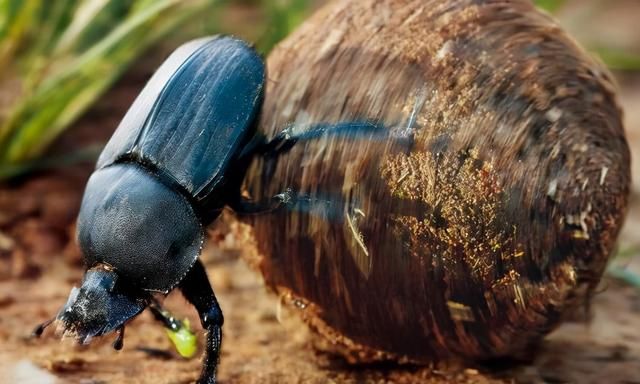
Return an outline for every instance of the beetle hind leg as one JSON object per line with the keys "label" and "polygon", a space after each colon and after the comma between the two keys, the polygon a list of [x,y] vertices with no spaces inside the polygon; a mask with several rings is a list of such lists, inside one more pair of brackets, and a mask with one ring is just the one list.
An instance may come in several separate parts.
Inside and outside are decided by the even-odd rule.
{"label": "beetle hind leg", "polygon": [[203,384],[211,384],[216,383],[216,374],[219,361],[220,351],[222,339],[222,327],[224,320],[222,312],[209,281],[204,266],[198,259],[187,275],[182,281],[179,287],[184,296],[196,309],[199,315],[202,325],[206,332],[207,336],[205,355],[203,361],[203,368],[198,383]]}
{"label": "beetle hind leg", "polygon": [[257,201],[242,197],[235,201],[228,203],[235,213],[242,216],[266,214],[284,209],[294,212],[302,212],[317,216],[330,221],[343,221],[345,214],[347,208],[351,209],[344,201],[338,198],[332,198],[325,196],[320,196],[296,193],[292,189],[288,189],[280,193],[275,195],[267,200]]}
{"label": "beetle hind leg", "polygon": [[124,335],[125,329],[124,325],[117,329],[117,336],[115,341],[113,342],[112,346],[115,350],[119,350],[118,351],[122,349],[124,344]]}
{"label": "beetle hind leg", "polygon": [[318,123],[305,127],[300,127],[294,124],[289,125],[272,139],[254,147],[255,152],[267,157],[275,157],[288,151],[297,143],[318,139],[325,136],[352,139],[365,139],[378,141],[391,140],[398,147],[410,152],[414,144],[415,133],[418,128],[418,117],[425,103],[427,96],[425,87],[416,92],[414,104],[406,122],[395,124],[385,124],[378,120],[370,120],[364,119],[331,123]]}
{"label": "beetle hind leg", "polygon": [[305,128],[295,125],[290,125],[278,134],[271,140],[256,148],[256,152],[268,158],[274,158],[287,152],[299,142],[305,142],[319,139],[323,137],[331,137],[355,140],[372,140],[377,141],[392,140],[401,147],[406,147],[410,148],[413,144],[413,135],[402,132],[398,133],[393,131],[386,125],[379,121],[373,120],[355,120],[333,123],[320,123],[314,124]]}
{"label": "beetle hind leg", "polygon": [[34,328],[31,334],[31,337],[39,338],[43,333],[45,329],[49,326],[54,322],[56,318],[55,317],[53,318],[48,320],[40,324]]}

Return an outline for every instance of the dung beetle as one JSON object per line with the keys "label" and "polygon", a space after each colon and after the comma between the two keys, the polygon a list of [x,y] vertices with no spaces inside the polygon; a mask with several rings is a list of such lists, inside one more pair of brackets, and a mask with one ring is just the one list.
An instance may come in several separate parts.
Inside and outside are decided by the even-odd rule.
{"label": "dung beetle", "polygon": [[276,166],[269,159],[255,158],[244,183],[249,196],[268,196],[287,187],[326,202],[303,210],[285,210],[248,218],[260,253],[249,261],[264,275],[264,280],[328,342],[323,343],[355,363],[385,360],[418,363],[454,358],[474,363],[495,358],[530,358],[535,345],[573,311],[583,309],[596,288],[624,220],[630,189],[630,156],[612,76],[569,37],[550,16],[536,9],[530,0],[349,0],[330,3],[274,49],[267,60],[270,76],[259,128],[266,136],[277,135],[279,127],[290,121],[306,123],[368,118],[385,124],[393,131],[411,130],[414,144],[400,151],[385,141],[339,141],[332,137],[304,143],[279,157]]}
{"label": "dung beetle", "polygon": [[[296,200],[296,195],[286,189],[265,201],[255,202],[241,197],[240,186],[250,161],[259,154],[274,159],[299,142],[329,135],[344,136],[384,137],[387,132],[374,122],[356,120],[333,124],[318,123],[300,135],[291,134],[291,126],[269,141],[255,131],[264,96],[265,68],[262,58],[243,41],[230,37],[212,37],[191,41],[178,48],[156,71],[134,102],[99,157],[96,168],[86,186],[77,223],[77,237],[87,268],[80,288],[73,288],[67,302],[55,318],[67,334],[74,336],[80,343],[87,343],[94,337],[117,331],[119,336],[113,346],[117,349],[122,347],[125,324],[148,307],[168,326],[173,323],[155,301],[154,294],[166,295],[176,287],[196,309],[207,335],[205,355],[200,383],[215,383],[222,335],[223,315],[199,258],[205,238],[204,228],[218,217],[224,207],[229,206],[240,214],[269,212]],[[33,333],[40,335],[53,319],[37,327]]]}

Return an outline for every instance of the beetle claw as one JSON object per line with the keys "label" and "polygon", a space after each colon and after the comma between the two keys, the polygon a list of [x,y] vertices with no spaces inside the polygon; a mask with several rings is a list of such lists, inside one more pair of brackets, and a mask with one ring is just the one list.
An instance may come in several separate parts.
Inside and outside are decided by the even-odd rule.
{"label": "beetle claw", "polygon": [[123,347],[124,332],[125,328],[126,327],[122,326],[121,327],[117,329],[117,337],[115,341],[114,341],[112,345],[115,350],[121,350]]}
{"label": "beetle claw", "polygon": [[275,195],[273,199],[277,202],[278,205],[286,205],[292,202],[293,198],[293,191],[291,188],[287,188],[285,192]]}
{"label": "beetle claw", "polygon": [[43,333],[45,329],[55,321],[55,317],[40,324],[35,328],[34,329],[31,334],[31,337],[39,338]]}

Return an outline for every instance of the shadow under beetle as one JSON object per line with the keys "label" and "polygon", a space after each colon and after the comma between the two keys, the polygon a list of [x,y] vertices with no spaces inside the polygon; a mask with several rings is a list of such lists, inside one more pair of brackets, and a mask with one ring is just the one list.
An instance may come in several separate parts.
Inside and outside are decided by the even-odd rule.
{"label": "shadow under beetle", "polygon": [[119,335],[113,347],[121,349],[125,324],[149,306],[159,320],[167,314],[155,303],[154,294],[166,295],[176,287],[197,310],[207,338],[200,383],[214,383],[221,344],[223,315],[199,258],[205,237],[204,228],[218,217],[225,205],[240,214],[266,213],[285,206],[303,208],[314,203],[312,199],[285,191],[264,202],[253,202],[240,197],[240,186],[251,160],[258,155],[276,160],[278,155],[287,151],[297,142],[321,137],[326,134],[341,136],[385,137],[387,130],[379,124],[366,120],[314,125],[298,136],[286,129],[269,141],[255,131],[264,95],[265,66],[261,57],[243,41],[229,37],[211,37],[191,41],[178,48],[157,70],[136,99],[99,157],[96,168],[86,187],[77,224],[77,235],[87,269],[80,288],[73,288],[67,302],[55,318],[38,326],[33,333],[37,336],[56,319],[65,331],[82,343],[88,343],[94,337],[116,331]]}

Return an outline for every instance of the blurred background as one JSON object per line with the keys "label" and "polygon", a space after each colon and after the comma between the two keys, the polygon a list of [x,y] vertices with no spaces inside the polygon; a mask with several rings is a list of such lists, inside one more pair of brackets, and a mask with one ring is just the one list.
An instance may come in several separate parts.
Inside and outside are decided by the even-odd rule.
{"label": "blurred background", "polygon": [[[97,155],[145,82],[168,53],[190,38],[218,33],[233,34],[253,43],[263,55],[325,2],[316,0],[64,0],[56,1],[0,0],[0,383],[139,382],[159,383],[190,382],[199,371],[199,359],[185,360],[175,355],[162,330],[145,314],[129,328],[123,352],[113,353],[107,340],[87,349],[64,343],[50,333],[37,343],[27,338],[33,326],[55,314],[73,284],[81,278],[81,256],[73,241],[74,223],[82,192]],[[238,260],[238,255],[255,253],[248,230],[226,215],[210,232],[211,241],[203,256],[226,315],[222,376],[223,382],[325,382],[329,381],[502,383],[507,382],[640,382],[640,293],[640,203],[640,33],[636,32],[640,13],[640,0],[538,0],[536,5],[553,14],[582,45],[610,67],[618,80],[628,138],[633,152],[633,185],[631,207],[615,259],[594,302],[594,320],[589,324],[567,324],[550,337],[534,365],[495,372],[468,368],[428,370],[417,367],[364,367],[355,372],[329,356],[319,354],[310,346],[308,332],[296,317],[281,311],[277,298],[266,294],[259,277]],[[169,297],[169,306],[195,321],[196,316],[178,295]]]}

